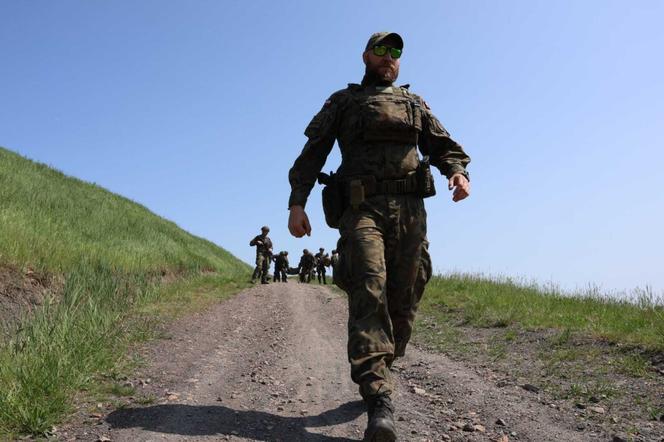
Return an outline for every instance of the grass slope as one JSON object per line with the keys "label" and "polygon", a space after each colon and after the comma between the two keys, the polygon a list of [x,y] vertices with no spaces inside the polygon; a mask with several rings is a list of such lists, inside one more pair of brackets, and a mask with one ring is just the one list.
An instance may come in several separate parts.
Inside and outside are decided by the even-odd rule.
{"label": "grass slope", "polygon": [[664,300],[643,289],[630,301],[601,296],[593,289],[587,293],[569,294],[535,285],[519,284],[507,278],[490,278],[473,275],[451,274],[432,278],[423,297],[416,327],[416,338],[419,343],[448,355],[485,374],[489,370],[497,386],[518,385],[535,386],[539,399],[560,410],[573,410],[580,428],[601,428],[609,434],[624,434],[624,440],[660,440],[662,427],[658,423],[664,419]]}
{"label": "grass slope", "polygon": [[664,352],[664,301],[647,291],[642,291],[639,297],[632,301],[610,298],[594,293],[571,295],[533,285],[521,285],[509,279],[494,279],[473,275],[451,274],[432,278],[422,302],[422,311],[441,323],[450,321],[457,324],[466,324],[476,327],[506,327],[514,325],[527,329],[556,329],[582,333],[597,338],[624,345],[638,346],[646,350]]}
{"label": "grass slope", "polygon": [[46,166],[28,160],[0,147],[0,259],[5,263],[34,266],[52,272],[65,272],[85,262],[96,263],[129,272],[157,271],[161,270],[182,271],[206,269],[231,273],[245,271],[246,266],[226,251],[210,242],[187,233],[174,224],[152,213],[142,206],[94,185],[67,176]]}
{"label": "grass slope", "polygon": [[21,433],[46,434],[70,408],[71,398],[75,392],[95,384],[95,374],[113,369],[129,343],[144,332],[140,323],[141,313],[161,298],[168,298],[169,305],[182,305],[173,302],[175,291],[159,287],[163,275],[177,275],[180,279],[178,293],[205,286],[207,292],[213,287],[226,294],[248,277],[249,267],[226,251],[210,242],[192,235],[135,203],[92,184],[86,183],[0,148],[0,265],[50,275],[60,275],[64,280],[63,288],[32,315],[21,320],[18,327],[4,334],[0,342],[0,435],[10,436]]}

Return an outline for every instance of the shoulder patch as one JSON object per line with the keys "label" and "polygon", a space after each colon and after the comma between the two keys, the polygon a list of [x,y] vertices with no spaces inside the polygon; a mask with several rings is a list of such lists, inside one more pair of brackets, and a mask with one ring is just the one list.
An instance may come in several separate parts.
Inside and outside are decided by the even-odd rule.
{"label": "shoulder patch", "polygon": [[430,110],[430,107],[426,101],[422,98],[420,98],[423,106],[428,110]]}

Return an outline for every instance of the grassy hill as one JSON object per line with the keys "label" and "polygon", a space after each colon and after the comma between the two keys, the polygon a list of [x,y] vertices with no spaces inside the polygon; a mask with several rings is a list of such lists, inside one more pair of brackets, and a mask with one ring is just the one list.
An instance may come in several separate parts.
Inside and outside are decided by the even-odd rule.
{"label": "grassy hill", "polygon": [[[0,148],[0,301],[14,301],[37,287],[46,296],[37,300],[40,306],[26,309],[20,318],[0,318],[3,323],[15,325],[4,329],[0,338],[0,435],[23,433],[44,434],[66,413],[73,393],[94,383],[95,374],[112,368],[142,325],[136,319],[140,310],[166,296],[173,296],[202,285],[226,292],[241,286],[249,271],[249,267],[220,247],[188,233],[136,203],[91,184],[79,180]],[[163,280],[176,281],[182,290],[164,289]]]}
{"label": "grassy hill", "polygon": [[246,266],[226,251],[210,242],[187,233],[176,225],[150,212],[146,208],[123,197],[111,193],[97,186],[67,176],[46,166],[28,160],[0,147],[0,258],[3,262],[21,266],[29,265],[52,272],[66,272],[86,261],[129,272],[153,272],[161,270],[183,272],[205,269],[229,273],[245,271]]}

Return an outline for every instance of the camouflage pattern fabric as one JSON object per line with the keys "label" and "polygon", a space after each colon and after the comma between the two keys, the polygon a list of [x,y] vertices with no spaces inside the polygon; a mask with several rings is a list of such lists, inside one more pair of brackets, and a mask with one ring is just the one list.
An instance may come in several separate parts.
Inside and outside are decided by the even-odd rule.
{"label": "camouflage pattern fabric", "polygon": [[390,196],[379,195],[365,201],[358,210],[348,209],[342,218],[340,228],[341,237],[337,247],[340,257],[334,276],[336,284],[349,294],[348,351],[352,379],[360,385],[360,392],[364,398],[379,393],[391,393],[394,387],[389,368],[395,357],[403,356],[412,332],[415,315],[426,284],[431,276],[431,263],[426,235],[426,213],[422,199],[410,195]]}
{"label": "camouflage pattern fabric", "polygon": [[[315,268],[317,276],[318,282],[321,283],[326,284],[326,266],[329,265],[329,255],[325,253],[320,253],[320,252],[315,255]],[[326,264],[326,260],[328,263]]]}
{"label": "camouflage pattern fabric", "polygon": [[309,283],[311,279],[315,264],[315,258],[313,254],[309,253],[307,254],[303,254],[300,260],[299,267],[300,282],[305,282]]}
{"label": "camouflage pattern fabric", "polygon": [[339,257],[338,253],[333,253],[330,259],[330,264],[332,269],[332,273],[333,283],[337,285],[336,278],[336,274],[337,270],[336,269],[338,264],[339,258]]}
{"label": "camouflage pattern fabric", "polygon": [[256,280],[260,277],[262,282],[266,282],[268,277],[270,263],[272,258],[272,243],[270,238],[265,235],[258,235],[250,241],[250,246],[256,246],[256,258],[255,262],[256,266],[252,275],[252,280]]}
{"label": "camouflage pattern fabric", "polygon": [[305,207],[307,199],[320,171],[336,140],[341,150],[342,162],[337,172],[341,178],[372,175],[378,180],[389,179],[403,179],[419,165],[418,146],[423,155],[429,156],[431,164],[440,170],[442,174],[449,178],[455,173],[466,174],[465,167],[471,161],[461,146],[450,138],[449,134],[421,98],[402,87],[393,86],[384,88],[370,86],[350,85],[347,89],[336,92],[325,103],[322,109],[312,120],[305,130],[308,141],[289,172],[291,191],[289,206],[298,205]]}
{"label": "camouflage pattern fabric", "polygon": [[273,245],[271,239],[266,235],[261,234],[253,238],[250,242],[250,246],[256,246],[256,255],[263,254],[272,254],[271,250],[273,249]]}
{"label": "camouflage pattern fabric", "polygon": [[284,253],[280,253],[274,258],[275,264],[273,281],[277,282],[275,281],[287,282],[287,271],[289,266],[288,257]]}
{"label": "camouflage pattern fabric", "polygon": [[260,278],[262,282],[266,281],[268,277],[269,269],[271,258],[268,254],[259,254],[256,257],[255,265],[256,264],[252,277],[252,281]]}
{"label": "camouflage pattern fabric", "polygon": [[[339,260],[334,269],[335,283],[349,294],[348,351],[352,378],[360,387],[360,392],[365,399],[380,393],[391,393],[394,387],[389,368],[395,358],[403,355],[412,332],[414,318],[425,286],[432,274],[426,234],[426,215],[423,200],[413,194],[378,194],[366,198],[357,208],[347,207],[340,221]],[[448,178],[458,172],[467,176],[465,168],[471,160],[461,146],[453,140],[422,98],[408,91],[407,87],[380,87],[364,83],[333,93],[304,131],[308,141],[289,172],[291,188],[289,206],[298,205],[304,207],[317,177],[336,140],[341,151],[342,161],[337,173],[342,181],[370,175],[378,181],[404,179],[419,166],[419,152],[430,157],[430,163]]]}

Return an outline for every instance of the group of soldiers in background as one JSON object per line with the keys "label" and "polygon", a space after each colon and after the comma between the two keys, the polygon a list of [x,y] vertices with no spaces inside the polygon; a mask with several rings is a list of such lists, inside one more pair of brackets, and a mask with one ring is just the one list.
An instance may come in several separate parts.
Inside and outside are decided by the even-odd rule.
{"label": "group of soldiers in background", "polygon": [[303,254],[298,267],[299,281],[308,283],[317,277],[319,284],[327,284],[326,274],[328,266],[332,268],[334,279],[334,270],[339,258],[339,256],[336,250],[332,250],[332,256],[325,252],[325,248],[320,248],[318,253],[314,255],[306,249],[303,250]]}
{"label": "group of soldiers in background", "polygon": [[273,254],[273,243],[267,235],[270,227],[264,226],[261,229],[261,234],[253,238],[250,242],[250,246],[256,246],[256,266],[253,273],[251,282],[256,283],[259,277],[262,284],[268,284],[270,263],[274,261],[275,265],[274,270],[273,281],[288,282],[288,275],[298,275],[299,282],[308,283],[313,279],[318,279],[319,284],[327,284],[326,274],[329,267],[332,268],[334,279],[334,269],[338,261],[339,256],[336,250],[332,250],[332,255],[325,253],[325,249],[321,247],[315,255],[305,249],[297,267],[289,267],[288,251],[282,251],[277,254]]}

